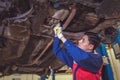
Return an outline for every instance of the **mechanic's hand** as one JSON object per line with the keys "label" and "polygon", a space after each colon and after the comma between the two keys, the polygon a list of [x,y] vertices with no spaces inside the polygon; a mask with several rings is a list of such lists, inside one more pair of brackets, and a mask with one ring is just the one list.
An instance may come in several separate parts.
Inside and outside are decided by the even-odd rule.
{"label": "mechanic's hand", "polygon": [[60,40],[63,36],[62,31],[62,26],[61,28],[60,23],[58,23],[54,28],[55,37],[58,37]]}

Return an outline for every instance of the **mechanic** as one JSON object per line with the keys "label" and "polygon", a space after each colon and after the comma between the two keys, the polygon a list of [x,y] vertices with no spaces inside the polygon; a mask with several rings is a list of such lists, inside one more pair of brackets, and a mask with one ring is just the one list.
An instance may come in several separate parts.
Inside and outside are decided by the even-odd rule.
{"label": "mechanic", "polygon": [[[73,80],[100,80],[100,78],[102,71],[102,66],[103,62],[101,54],[97,53],[95,50],[100,44],[100,39],[98,35],[96,34],[98,33],[89,32],[85,32],[81,39],[79,39],[77,45],[76,45],[66,38],[65,37],[62,32],[62,28],[59,22],[54,28],[55,38],[54,36],[53,51],[54,55],[65,64],[70,67],[72,68],[73,78]],[[61,40],[65,48],[60,47],[60,42]]]}

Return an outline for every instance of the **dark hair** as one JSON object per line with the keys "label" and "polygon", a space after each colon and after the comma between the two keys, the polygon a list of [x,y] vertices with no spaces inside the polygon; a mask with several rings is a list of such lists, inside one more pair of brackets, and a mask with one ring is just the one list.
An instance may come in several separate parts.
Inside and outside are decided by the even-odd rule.
{"label": "dark hair", "polygon": [[95,45],[94,46],[94,49],[93,47],[94,51],[98,46],[99,48],[100,42],[100,38],[97,33],[91,32],[86,32],[83,34],[87,35],[90,43],[91,44]]}
{"label": "dark hair", "polygon": [[104,32],[105,35],[112,35],[115,31],[116,33],[116,29],[114,27],[110,26],[111,27],[106,28]]}

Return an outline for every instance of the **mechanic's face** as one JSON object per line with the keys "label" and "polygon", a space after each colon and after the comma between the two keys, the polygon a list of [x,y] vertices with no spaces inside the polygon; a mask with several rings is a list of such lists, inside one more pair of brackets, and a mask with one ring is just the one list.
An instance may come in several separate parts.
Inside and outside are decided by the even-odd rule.
{"label": "mechanic's face", "polygon": [[89,43],[88,36],[87,35],[83,35],[83,37],[78,41],[78,45],[77,46],[83,50],[87,52],[91,52],[92,51],[94,46],[93,45]]}

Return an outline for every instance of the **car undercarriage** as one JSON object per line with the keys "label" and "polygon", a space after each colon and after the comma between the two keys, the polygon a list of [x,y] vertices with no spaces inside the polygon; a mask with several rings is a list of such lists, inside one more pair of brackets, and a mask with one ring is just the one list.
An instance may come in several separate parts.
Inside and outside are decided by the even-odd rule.
{"label": "car undercarriage", "polygon": [[0,76],[6,76],[17,73],[22,74],[36,74],[40,76],[44,76],[46,77],[51,74],[50,73],[50,69],[53,69],[57,70],[61,68],[61,67],[65,65],[60,61],[56,59],[52,51],[52,46],[54,34],[53,30],[54,26],[58,23],[61,23],[63,31],[63,34],[69,39],[74,42],[78,39],[80,39],[81,34],[86,31],[89,31],[99,33],[101,37],[103,43],[107,44],[111,44],[115,39],[118,33],[118,31],[120,24],[120,1],[118,0],[0,0]]}

